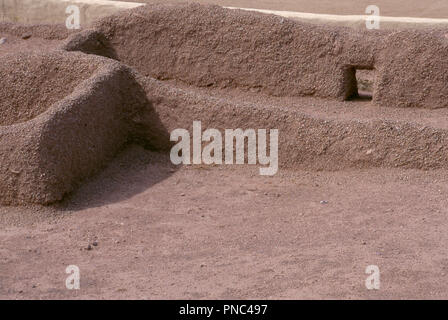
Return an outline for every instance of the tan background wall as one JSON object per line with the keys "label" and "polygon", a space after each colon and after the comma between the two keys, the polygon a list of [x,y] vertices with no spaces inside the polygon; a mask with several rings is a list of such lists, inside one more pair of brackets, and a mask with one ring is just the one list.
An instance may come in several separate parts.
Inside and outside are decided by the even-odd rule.
{"label": "tan background wall", "polygon": [[[149,3],[167,3],[186,2],[182,0],[168,0],[164,1],[158,0],[115,1],[109,0],[0,0],[0,21],[26,23],[65,23],[67,15],[65,11],[68,5],[74,4],[79,6],[81,13],[81,26],[85,26],[100,18],[122,10],[133,8]],[[299,0],[262,1],[242,0],[197,0],[190,2],[212,3],[234,8],[255,8],[250,10],[256,10],[261,12],[275,14],[302,21],[319,24],[343,25],[365,30],[365,17],[364,12],[366,7],[370,2],[362,0],[344,0],[331,4],[324,0],[309,1]],[[381,29],[393,29],[437,27],[448,27],[448,4],[443,4],[438,1],[425,1],[423,5],[421,1],[407,0],[396,0],[392,6],[389,1],[385,2],[381,0],[374,3],[380,8],[381,18]]]}
{"label": "tan background wall", "polygon": [[[377,5],[381,10],[381,15],[392,17],[409,17],[432,18],[448,18],[448,1],[444,0],[189,0],[187,1],[203,4],[215,4],[223,6],[251,8],[270,10],[275,10],[340,15],[362,15],[368,5]],[[150,3],[183,3],[188,0],[122,0],[120,1]]]}
{"label": "tan background wall", "polygon": [[[339,26],[347,26],[358,29],[366,29],[366,20],[371,17],[367,15],[345,15],[321,14],[301,12],[255,9],[243,9],[246,10],[255,11],[268,14],[274,14],[300,21],[317,24],[323,24]],[[381,16],[380,21],[380,29],[396,29],[415,28],[448,27],[448,19],[425,18],[409,17],[395,17]],[[228,8],[237,9],[236,7],[226,7]]]}
{"label": "tan background wall", "polygon": [[133,8],[143,5],[139,3],[99,0],[11,0],[0,0],[0,22],[14,22],[31,24],[50,23],[64,24],[67,17],[66,8],[70,5],[75,5],[79,6],[81,15],[81,26],[87,25],[100,18],[114,13],[121,10]]}

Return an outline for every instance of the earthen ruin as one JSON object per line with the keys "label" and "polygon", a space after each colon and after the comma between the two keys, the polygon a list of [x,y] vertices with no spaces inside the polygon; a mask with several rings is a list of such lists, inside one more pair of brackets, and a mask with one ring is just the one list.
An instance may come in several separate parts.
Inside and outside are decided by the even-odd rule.
{"label": "earthen ruin", "polygon": [[[169,149],[168,132],[179,127],[189,127],[194,120],[200,120],[207,126],[217,128],[277,128],[280,132],[279,150],[280,166],[335,170],[350,167],[365,167],[448,168],[448,128],[437,125],[435,118],[445,114],[435,110],[414,111],[422,109],[442,109],[447,107],[448,36],[444,30],[356,31],[347,28],[312,25],[276,16],[212,6],[190,5],[147,5],[100,19],[91,27],[78,32],[66,31],[54,25],[28,29],[22,25],[0,24],[0,30],[17,36],[26,31],[45,39],[65,39],[63,43],[46,52],[37,53],[7,54],[0,56],[0,201],[5,204],[52,203],[60,200],[80,183],[96,172],[128,142],[133,141],[155,149]],[[358,70],[372,70],[372,102],[362,108],[374,107],[379,109],[370,115],[356,119],[334,116],[318,107],[322,99],[338,106],[359,96],[357,76]],[[422,122],[405,121],[407,109],[424,114]],[[253,96],[243,101],[237,96],[231,97],[229,91],[235,89]],[[302,108],[287,107],[295,96],[299,97]],[[229,94],[227,99],[219,98],[219,92]],[[363,115],[363,110],[353,110]]]}

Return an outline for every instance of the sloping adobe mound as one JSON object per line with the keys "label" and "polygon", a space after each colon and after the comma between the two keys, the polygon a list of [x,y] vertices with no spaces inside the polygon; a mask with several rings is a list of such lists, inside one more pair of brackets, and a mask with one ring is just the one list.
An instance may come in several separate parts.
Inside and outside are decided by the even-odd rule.
{"label": "sloping adobe mound", "polygon": [[63,98],[73,91],[77,83],[90,77],[98,67],[97,63],[92,65],[91,61],[84,59],[78,59],[74,60],[72,56],[65,55],[56,57],[53,55],[37,55],[33,57],[31,62],[29,55],[20,54],[3,57],[0,67],[0,115],[0,125],[3,126],[26,121],[35,117],[47,110],[50,106]]}
{"label": "sloping adobe mound", "polygon": [[105,161],[114,155],[129,138],[136,134],[133,119],[147,104],[146,97],[128,69],[117,62],[104,58],[75,53],[62,52],[48,54],[28,53],[17,57],[5,56],[1,58],[0,67],[1,124],[0,129],[0,202],[5,204],[38,203],[45,204],[57,201],[70,191],[83,179],[91,175],[103,165]]}
{"label": "sloping adobe mound", "polygon": [[134,67],[144,75],[160,79],[173,79],[197,86],[234,87],[258,91],[277,96],[305,96],[310,95],[345,100],[357,95],[356,70],[367,69],[376,70],[376,81],[373,92],[373,102],[383,106],[435,108],[448,107],[448,89],[446,85],[448,65],[448,40],[445,31],[356,31],[348,28],[311,25],[277,16],[211,6],[192,5],[151,5],[104,18],[96,23],[95,28],[73,36],[65,45],[65,49],[95,53],[116,58]]}

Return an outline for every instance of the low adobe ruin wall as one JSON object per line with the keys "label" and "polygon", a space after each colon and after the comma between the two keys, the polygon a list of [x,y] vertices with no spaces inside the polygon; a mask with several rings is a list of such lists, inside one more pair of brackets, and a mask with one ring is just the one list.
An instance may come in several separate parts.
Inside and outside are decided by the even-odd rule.
{"label": "low adobe ruin wall", "polygon": [[79,53],[55,52],[43,54],[30,53],[11,56],[7,55],[0,58],[0,96],[1,100],[0,127],[0,203],[7,204],[38,203],[45,204],[60,200],[83,180],[96,172],[130,139],[137,134],[133,119],[141,111],[148,108],[145,96],[127,68],[116,62],[104,58],[84,55]]}
{"label": "low adobe ruin wall", "polygon": [[105,18],[96,24],[95,30],[105,35],[119,60],[134,67],[143,74],[160,79],[175,79],[198,86],[237,87],[258,90],[274,95],[314,95],[322,97],[331,97],[343,99],[346,91],[344,79],[346,66],[351,65],[369,66],[373,64],[375,48],[367,45],[364,39],[366,35],[354,33],[349,30],[329,30],[328,28],[298,23],[281,17],[242,11],[225,9],[217,6],[183,5],[149,5],[139,10],[135,10]]}
{"label": "low adobe ruin wall", "polygon": [[[147,6],[107,17],[97,22],[93,30],[108,41],[108,54],[135,68],[144,75],[160,79],[174,79],[198,86],[235,87],[259,91],[278,96],[313,96],[343,100],[352,96],[357,92],[355,69],[375,69],[376,75],[372,102],[381,105],[395,107],[443,108],[448,106],[448,88],[445,84],[448,67],[448,39],[445,31],[361,31],[355,32],[351,29],[306,24],[276,16],[238,10],[231,10],[216,6],[184,5],[147,5]],[[76,36],[67,45],[68,50],[82,49],[82,34]]]}
{"label": "low adobe ruin wall", "polygon": [[[49,53],[28,53],[1,56],[0,63],[0,202],[6,204],[40,203],[47,204],[60,200],[86,178],[94,174],[129,141],[136,141],[158,149],[169,148],[168,132],[179,127],[189,128],[193,120],[201,120],[205,126],[216,128],[276,128],[280,130],[279,153],[281,166],[318,169],[365,168],[370,167],[447,168],[448,132],[445,128],[424,127],[403,121],[332,119],[270,105],[258,104],[254,105],[201,95],[192,89],[183,90],[152,78],[176,80],[199,87],[238,88],[280,96],[308,95],[343,100],[356,90],[355,68],[376,69],[377,75],[374,90],[374,103],[389,106],[436,108],[445,107],[448,41],[444,31],[354,32],[350,29],[308,25],[279,17],[225,9],[215,6],[185,5],[181,6],[155,5],[108,17],[98,22],[94,28],[71,35],[59,50]],[[57,27],[40,26],[36,31],[55,38],[64,38],[64,33]],[[0,27],[21,32],[20,27],[3,23]],[[108,56],[120,62],[94,55]]]}
{"label": "low adobe ruin wall", "polygon": [[192,132],[192,121],[201,121],[203,130],[210,127],[222,131],[229,128],[251,129],[256,128],[274,128],[279,130],[278,152],[279,166],[283,168],[313,170],[338,170],[350,168],[369,168],[382,167],[386,168],[431,169],[448,168],[448,128],[437,128],[407,121],[376,118],[354,119],[334,117],[322,115],[317,116],[315,112],[307,112],[306,107],[296,110],[281,105],[269,104],[260,99],[225,98],[220,94],[209,94],[205,90],[180,88],[175,85],[149,78],[139,78],[163,126],[170,132],[178,128],[185,128]]}
{"label": "low adobe ruin wall", "polygon": [[373,98],[374,102],[384,106],[399,107],[444,108],[448,107],[448,59],[448,29],[444,30],[422,31],[408,31],[392,32],[383,37],[380,44],[382,49],[375,58],[376,61],[374,65],[377,71],[377,75]]}

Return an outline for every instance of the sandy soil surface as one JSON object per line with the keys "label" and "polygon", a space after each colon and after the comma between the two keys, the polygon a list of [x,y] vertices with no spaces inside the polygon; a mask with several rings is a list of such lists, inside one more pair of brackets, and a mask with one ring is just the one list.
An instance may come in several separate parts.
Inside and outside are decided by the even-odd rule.
{"label": "sandy soil surface", "polygon": [[[378,170],[326,172],[282,171],[275,177],[260,177],[256,168],[246,166],[194,167],[175,169],[169,165],[166,156],[152,153],[136,146],[130,146],[102,172],[57,208],[1,208],[0,298],[196,298],[350,298],[446,298],[448,263],[446,246],[448,231],[447,215],[448,171]],[[381,290],[371,292],[365,288],[365,267],[372,264],[378,265],[381,272]],[[81,291],[72,291],[65,289],[65,268],[73,263],[81,269]]]}
{"label": "sandy soil surface", "polygon": [[[448,2],[444,0],[429,0],[425,1],[413,0],[377,0],[373,2],[369,0],[316,0],[312,1],[306,0],[208,0],[195,0],[189,2],[195,2],[203,4],[215,4],[227,6],[274,10],[306,12],[328,14],[355,15],[360,15],[365,14],[365,10],[367,6],[373,4],[378,6],[381,11],[381,15],[388,16],[416,17],[433,18],[448,18]],[[171,2],[183,3],[188,2],[185,0],[125,0],[123,1],[154,3],[160,2],[164,3]]]}

